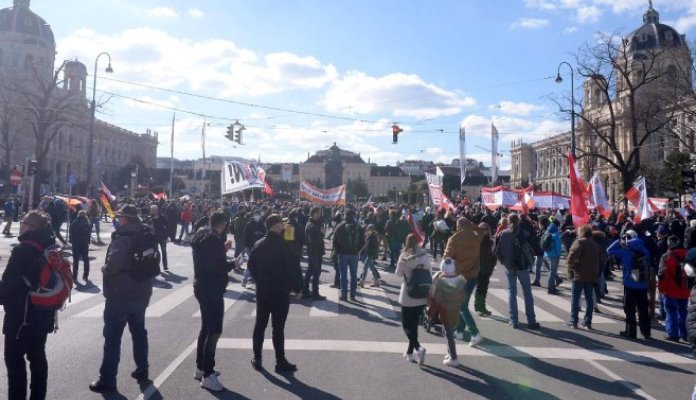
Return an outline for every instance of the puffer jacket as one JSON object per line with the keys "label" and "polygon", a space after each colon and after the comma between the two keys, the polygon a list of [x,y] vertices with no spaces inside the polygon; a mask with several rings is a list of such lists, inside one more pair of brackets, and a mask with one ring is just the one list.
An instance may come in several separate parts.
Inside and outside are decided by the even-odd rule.
{"label": "puffer jacket", "polygon": [[194,293],[197,299],[214,299],[224,296],[228,282],[228,273],[233,269],[234,264],[227,261],[225,243],[225,237],[219,234],[210,227],[204,227],[198,231],[192,236],[191,243],[194,268]]}
{"label": "puffer jacket", "polygon": [[[562,246],[561,239],[558,227],[555,223],[551,223],[546,229],[545,233],[551,235],[552,244],[551,249],[544,252],[544,256],[551,258],[561,258]],[[542,240],[544,239],[542,235]]]}
{"label": "puffer jacket", "polygon": [[480,248],[483,237],[483,232],[479,232],[478,227],[472,223],[467,221],[464,227],[456,232],[448,241],[444,253],[444,258],[452,258],[455,263],[456,272],[467,280],[470,280],[478,277],[480,266]]}
{"label": "puffer jacket", "polygon": [[674,299],[685,300],[689,298],[690,292],[688,288],[685,274],[681,270],[681,261],[685,259],[686,253],[686,248],[675,248],[670,250],[661,257],[658,275],[658,287],[661,293],[669,298]]}
{"label": "puffer jacket", "polygon": [[627,244],[628,248],[621,246],[620,239],[617,240],[608,247],[607,252],[609,255],[614,256],[618,259],[622,269],[622,279],[624,286],[633,289],[648,289],[648,282],[638,282],[633,279],[631,275],[631,271],[633,266],[633,257],[632,252],[641,252],[649,261],[651,258],[650,254],[643,241],[639,238],[628,240]]}
{"label": "puffer jacket", "polygon": [[395,275],[403,279],[400,290],[399,301],[402,307],[413,307],[425,305],[427,302],[427,298],[417,299],[410,297],[407,292],[406,282],[411,276],[412,271],[417,268],[424,268],[430,270],[429,262],[426,250],[418,248],[415,254],[402,253],[398,260]]}
{"label": "puffer jacket", "polygon": [[133,279],[128,271],[134,255],[131,251],[133,242],[136,233],[142,230],[142,222],[131,222],[121,226],[112,234],[112,240],[107,250],[105,265],[102,269],[103,275],[103,294],[107,302],[117,305],[147,307],[152,293],[152,279],[146,279],[141,281]]}
{"label": "puffer jacket", "polygon": [[437,272],[433,278],[433,283],[431,286],[428,301],[428,314],[431,319],[439,319],[443,326],[448,329],[454,329],[459,322],[460,314],[460,307],[464,300],[464,288],[467,281],[460,275],[450,277],[444,276],[441,272]]}

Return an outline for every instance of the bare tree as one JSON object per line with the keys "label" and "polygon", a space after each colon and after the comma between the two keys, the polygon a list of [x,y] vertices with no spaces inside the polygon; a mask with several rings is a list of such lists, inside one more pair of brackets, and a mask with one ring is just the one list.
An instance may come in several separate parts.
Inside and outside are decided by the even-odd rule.
{"label": "bare tree", "polygon": [[642,159],[658,137],[670,136],[669,125],[678,112],[677,104],[687,100],[690,91],[683,90],[681,82],[677,83],[670,79],[674,57],[673,49],[664,47],[642,48],[616,34],[602,36],[597,42],[588,44],[580,50],[576,58],[579,74],[585,78],[584,101],[580,105],[581,111],[575,115],[580,118],[580,127],[578,153],[587,168],[589,163],[600,163],[619,172],[624,192],[632,186],[634,181],[641,173]]}

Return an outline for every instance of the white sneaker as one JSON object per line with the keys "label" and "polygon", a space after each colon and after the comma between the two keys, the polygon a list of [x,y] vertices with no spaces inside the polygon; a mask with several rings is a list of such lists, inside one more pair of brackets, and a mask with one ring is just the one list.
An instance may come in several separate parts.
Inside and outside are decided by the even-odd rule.
{"label": "white sneaker", "polygon": [[205,389],[209,390],[213,392],[220,392],[226,389],[224,387],[220,382],[217,375],[212,374],[202,379],[200,386]]}
{"label": "white sneaker", "polygon": [[424,364],[426,352],[426,349],[422,347],[420,347],[415,351],[417,352],[416,359],[418,363],[419,366],[422,366]]}
{"label": "white sneaker", "polygon": [[459,367],[460,365],[459,361],[457,359],[453,359],[447,358],[443,361],[443,365],[455,368]]}
{"label": "white sneaker", "polygon": [[[194,374],[194,379],[200,381],[203,379],[204,371],[197,368]],[[214,373],[216,376],[220,376],[220,372],[218,371],[214,371]]]}
{"label": "white sneaker", "polygon": [[450,355],[448,354],[447,353],[444,357],[444,359],[445,361],[450,359]]}
{"label": "white sneaker", "polygon": [[469,347],[474,347],[481,343],[483,341],[483,337],[479,334],[472,336],[471,341],[470,339]]}
{"label": "white sneaker", "polygon": [[404,353],[404,358],[409,362],[415,363],[416,361],[416,360],[413,355],[413,354]]}
{"label": "white sneaker", "polygon": [[455,332],[454,334],[454,338],[458,340],[464,340],[464,333],[462,332]]}

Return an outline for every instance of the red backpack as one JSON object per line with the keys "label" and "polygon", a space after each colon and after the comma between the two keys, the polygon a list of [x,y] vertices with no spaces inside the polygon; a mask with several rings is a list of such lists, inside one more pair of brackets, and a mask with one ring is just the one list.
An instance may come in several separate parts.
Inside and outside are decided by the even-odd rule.
{"label": "red backpack", "polygon": [[43,261],[37,284],[32,285],[26,277],[23,277],[25,283],[29,288],[28,300],[36,307],[49,310],[59,310],[63,308],[65,301],[70,298],[70,294],[74,284],[72,278],[71,263],[63,256],[61,247],[54,245],[44,248],[38,243],[31,241],[24,241],[23,243],[30,245],[43,253],[42,255]]}

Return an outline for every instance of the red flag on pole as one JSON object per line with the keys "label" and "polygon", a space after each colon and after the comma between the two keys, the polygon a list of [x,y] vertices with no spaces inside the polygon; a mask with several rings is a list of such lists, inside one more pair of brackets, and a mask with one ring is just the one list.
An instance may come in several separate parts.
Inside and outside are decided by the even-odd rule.
{"label": "red flag on pole", "polygon": [[570,180],[571,197],[570,206],[570,210],[572,217],[574,226],[581,226],[589,222],[589,213],[586,202],[585,197],[586,194],[583,182],[578,177],[578,172],[576,168],[574,156],[569,152],[568,156]]}

